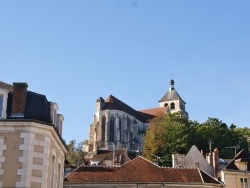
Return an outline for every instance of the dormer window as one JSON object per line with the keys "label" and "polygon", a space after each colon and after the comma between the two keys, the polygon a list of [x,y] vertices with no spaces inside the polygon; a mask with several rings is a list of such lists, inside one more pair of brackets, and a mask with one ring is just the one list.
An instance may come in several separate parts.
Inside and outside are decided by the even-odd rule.
{"label": "dormer window", "polygon": [[7,105],[8,91],[3,89],[0,89],[0,119],[6,119],[7,115]]}

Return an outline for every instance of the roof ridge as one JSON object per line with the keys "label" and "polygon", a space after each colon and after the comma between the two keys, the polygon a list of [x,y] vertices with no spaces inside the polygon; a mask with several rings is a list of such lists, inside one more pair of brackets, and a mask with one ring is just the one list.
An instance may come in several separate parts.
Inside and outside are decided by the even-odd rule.
{"label": "roof ridge", "polygon": [[159,166],[147,159],[141,156],[139,156],[135,158],[130,161],[127,162],[122,165],[123,166],[129,163],[138,159],[139,158],[140,158],[154,165],[159,168],[161,167]]}

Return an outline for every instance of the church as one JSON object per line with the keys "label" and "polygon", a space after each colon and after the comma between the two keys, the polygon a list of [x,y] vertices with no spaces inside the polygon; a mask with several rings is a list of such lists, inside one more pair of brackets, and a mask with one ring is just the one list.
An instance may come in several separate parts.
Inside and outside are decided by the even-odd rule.
{"label": "church", "polygon": [[185,103],[177,92],[174,86],[174,80],[170,80],[169,85],[169,90],[165,94],[159,101],[159,107],[142,110],[136,110],[131,107],[124,102],[115,97],[111,95],[105,100],[100,96],[96,101],[95,113],[94,115],[93,122],[90,126],[89,131],[89,140],[84,140],[84,151],[88,153],[88,157],[91,158],[96,155],[99,150],[119,150],[126,149],[129,157],[132,159],[136,157],[141,154],[144,140],[145,133],[150,124],[150,120],[160,114],[180,112],[183,117],[188,118],[188,114],[185,109]]}

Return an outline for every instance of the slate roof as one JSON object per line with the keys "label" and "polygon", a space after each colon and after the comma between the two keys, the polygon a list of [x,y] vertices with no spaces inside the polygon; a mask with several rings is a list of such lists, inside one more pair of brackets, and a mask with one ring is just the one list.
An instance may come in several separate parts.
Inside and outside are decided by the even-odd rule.
{"label": "slate roof", "polygon": [[222,184],[215,179],[198,169],[184,169],[170,168],[160,167],[156,165],[142,157],[138,157],[133,160],[121,166],[94,167],[86,166],[82,166],[78,168],[64,179],[64,183],[80,183],[84,184],[93,183],[127,183],[154,183],[162,182],[177,183],[175,182],[182,183],[198,183],[202,184],[205,183]]}
{"label": "slate roof", "polygon": [[182,100],[180,96],[174,88],[173,90],[167,91],[165,95],[158,101],[161,102],[173,100],[176,100],[181,99]]}
{"label": "slate roof", "polygon": [[146,122],[155,117],[155,115],[149,114],[143,112],[137,111],[128,105],[121,101],[115,97],[111,95],[105,100],[105,101],[104,105],[102,109],[105,110],[109,109],[110,110],[118,110],[126,112],[126,113],[131,115],[142,122]]}
{"label": "slate roof", "polygon": [[249,151],[242,149],[230,162],[226,165],[224,169],[229,170],[239,170],[239,168],[235,165],[235,161],[243,162],[244,161],[248,161],[247,166],[247,170],[250,171],[250,155]]}
{"label": "slate roof", "polygon": [[[29,91],[27,91],[26,101],[24,113],[24,118],[21,119],[31,119],[47,123],[53,123],[51,122],[50,111],[50,102],[48,102],[46,96]],[[12,101],[13,93],[9,93],[7,105],[7,119],[12,119],[11,116]]]}

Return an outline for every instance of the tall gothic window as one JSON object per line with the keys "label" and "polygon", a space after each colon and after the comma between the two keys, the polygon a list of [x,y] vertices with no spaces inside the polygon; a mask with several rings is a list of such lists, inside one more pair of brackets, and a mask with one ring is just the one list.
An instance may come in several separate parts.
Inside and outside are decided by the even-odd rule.
{"label": "tall gothic window", "polygon": [[112,116],[110,120],[110,130],[109,131],[110,137],[109,141],[114,141],[114,117]]}
{"label": "tall gothic window", "polygon": [[121,142],[121,131],[122,133],[121,126],[121,119],[119,119],[119,134],[120,132],[119,138]]}
{"label": "tall gothic window", "polygon": [[101,132],[101,140],[104,141],[105,139],[105,127],[106,119],[104,115],[102,118]]}

